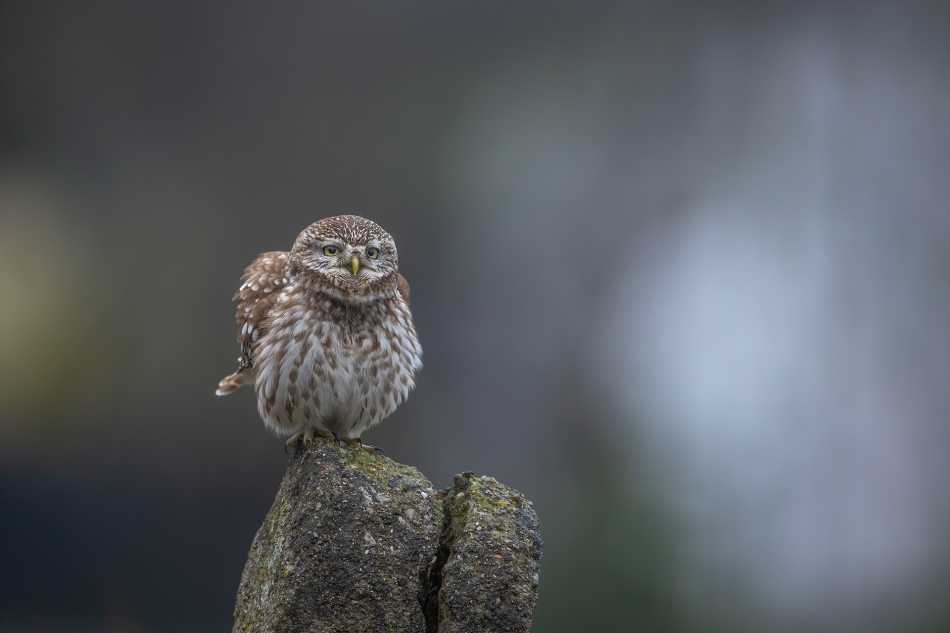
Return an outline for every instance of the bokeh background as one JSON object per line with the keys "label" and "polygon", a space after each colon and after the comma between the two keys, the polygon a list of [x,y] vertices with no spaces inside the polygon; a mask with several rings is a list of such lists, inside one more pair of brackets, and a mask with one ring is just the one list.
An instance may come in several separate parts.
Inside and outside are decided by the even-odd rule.
{"label": "bokeh background", "polygon": [[246,553],[287,465],[282,441],[264,431],[250,389],[223,399],[212,394],[237,357],[231,297],[244,268],[260,251],[288,249],[303,227],[325,216],[352,212],[376,220],[396,238],[427,366],[408,402],[365,438],[446,488],[457,471],[489,474],[527,494],[539,512],[546,541],[535,630],[541,633],[585,631],[950,631],[950,15],[950,2],[635,3],[411,2],[354,3],[30,2],[0,6],[0,632],[206,632],[227,630]]}

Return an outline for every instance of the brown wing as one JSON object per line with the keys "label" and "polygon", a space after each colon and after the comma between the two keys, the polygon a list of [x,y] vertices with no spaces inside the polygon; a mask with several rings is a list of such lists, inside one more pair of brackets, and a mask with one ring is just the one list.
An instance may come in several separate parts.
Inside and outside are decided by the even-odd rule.
{"label": "brown wing", "polygon": [[236,321],[240,326],[237,339],[241,345],[242,355],[240,360],[241,368],[251,367],[251,354],[264,332],[265,319],[276,301],[281,289],[287,284],[284,269],[289,253],[285,252],[268,252],[260,255],[246,269],[242,278],[243,283],[232,299],[238,301]]}
{"label": "brown wing", "polygon": [[410,288],[408,283],[404,277],[401,274],[397,273],[397,289],[399,293],[402,297],[408,306],[410,303]]}

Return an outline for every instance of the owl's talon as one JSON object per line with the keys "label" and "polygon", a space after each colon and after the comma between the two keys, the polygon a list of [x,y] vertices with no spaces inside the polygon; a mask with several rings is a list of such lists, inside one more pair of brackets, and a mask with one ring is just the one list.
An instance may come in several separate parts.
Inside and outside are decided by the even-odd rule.
{"label": "owl's talon", "polygon": [[357,441],[362,449],[375,455],[380,454],[380,453],[385,456],[388,456],[385,450],[381,447],[372,445],[364,444],[360,438],[357,438]]}
{"label": "owl's talon", "polygon": [[386,455],[385,450],[380,447],[364,444],[360,438],[354,438],[350,439],[341,440],[346,446],[359,446],[361,449],[374,454],[380,454]]}
{"label": "owl's talon", "polygon": [[314,429],[307,428],[306,429],[293,435],[286,441],[285,446],[297,446],[301,441],[306,448],[310,448],[315,437]]}

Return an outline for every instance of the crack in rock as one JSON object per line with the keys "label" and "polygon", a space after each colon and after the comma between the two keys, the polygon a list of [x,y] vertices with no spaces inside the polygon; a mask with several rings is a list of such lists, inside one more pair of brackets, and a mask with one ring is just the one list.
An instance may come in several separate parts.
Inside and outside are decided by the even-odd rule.
{"label": "crack in rock", "polygon": [[419,599],[426,625],[426,633],[458,633],[503,631],[526,632],[531,629],[531,618],[536,601],[542,543],[538,520],[530,503],[518,492],[500,484],[491,477],[476,477],[469,472],[455,476],[453,487],[441,494],[444,516],[438,550],[420,574],[421,585]]}

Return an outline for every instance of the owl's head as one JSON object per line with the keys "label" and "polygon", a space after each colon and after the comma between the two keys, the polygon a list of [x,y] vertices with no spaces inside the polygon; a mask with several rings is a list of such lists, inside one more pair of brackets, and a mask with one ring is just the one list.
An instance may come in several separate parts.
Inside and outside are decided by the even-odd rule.
{"label": "owl's head", "polygon": [[342,215],[324,219],[312,224],[299,235],[291,251],[286,268],[287,273],[294,283],[328,295],[341,301],[353,303],[365,303],[394,296],[397,288],[398,261],[396,248],[392,237],[374,222],[358,216]]}

